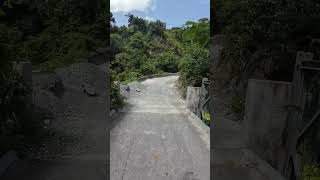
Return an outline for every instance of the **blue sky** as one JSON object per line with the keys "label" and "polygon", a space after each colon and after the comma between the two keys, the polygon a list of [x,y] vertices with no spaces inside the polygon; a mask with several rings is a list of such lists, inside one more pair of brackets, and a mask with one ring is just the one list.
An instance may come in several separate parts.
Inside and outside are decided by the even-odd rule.
{"label": "blue sky", "polygon": [[196,21],[199,19],[204,17],[209,18],[210,16],[210,0],[110,0],[111,10],[116,20],[117,26],[127,25],[127,19],[124,15],[128,13],[131,13],[137,16],[145,18],[149,20],[154,20],[158,19],[166,23],[168,28],[180,26],[184,24],[187,20]]}

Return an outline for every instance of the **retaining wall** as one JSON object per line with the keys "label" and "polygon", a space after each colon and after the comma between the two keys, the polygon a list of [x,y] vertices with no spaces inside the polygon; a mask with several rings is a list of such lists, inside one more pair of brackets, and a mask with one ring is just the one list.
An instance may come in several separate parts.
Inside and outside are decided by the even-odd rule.
{"label": "retaining wall", "polygon": [[243,123],[243,127],[246,134],[246,143],[248,147],[256,153],[263,159],[270,163],[274,168],[278,169],[283,157],[281,143],[282,134],[287,116],[287,112],[286,108],[289,103],[291,88],[291,83],[285,82],[260,80],[250,79],[248,82],[245,110],[245,115]]}

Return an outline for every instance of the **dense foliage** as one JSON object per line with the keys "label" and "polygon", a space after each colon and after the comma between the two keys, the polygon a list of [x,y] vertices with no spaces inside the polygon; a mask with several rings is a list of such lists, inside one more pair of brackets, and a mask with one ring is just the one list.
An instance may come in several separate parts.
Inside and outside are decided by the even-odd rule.
{"label": "dense foliage", "polygon": [[113,19],[113,23],[111,31],[111,45],[113,52],[112,70],[116,80],[127,82],[135,80],[142,76],[167,72],[180,72],[180,81],[183,88],[189,85],[200,86],[202,78],[207,76],[208,71],[209,53],[208,47],[209,45],[209,20],[206,18],[201,19],[197,22],[187,21],[183,27],[178,27],[170,29],[167,29],[165,23],[159,20],[153,21],[149,21],[131,14],[128,14],[128,26],[117,27],[115,23],[117,21]]}
{"label": "dense foliage", "polygon": [[38,0],[25,1],[9,0],[4,0],[0,9],[0,27],[2,46],[6,47],[9,51],[9,57],[10,61],[31,61],[35,67],[45,71],[49,71],[53,70],[57,67],[76,62],[88,56],[89,52],[98,47],[105,46],[107,39],[107,17],[106,4],[99,0],[94,1],[68,0],[50,0],[46,1]]}

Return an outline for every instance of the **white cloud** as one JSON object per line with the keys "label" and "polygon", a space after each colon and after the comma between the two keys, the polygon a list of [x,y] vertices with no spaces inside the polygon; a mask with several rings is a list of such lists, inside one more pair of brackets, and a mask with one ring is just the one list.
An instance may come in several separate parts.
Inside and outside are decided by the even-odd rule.
{"label": "white cloud", "polygon": [[154,10],[155,8],[154,0],[111,0],[110,2],[111,12],[115,13],[116,12],[124,12],[139,11],[146,12],[144,11]]}
{"label": "white cloud", "polygon": [[151,17],[147,16],[144,18],[149,21],[155,21],[155,19]]}

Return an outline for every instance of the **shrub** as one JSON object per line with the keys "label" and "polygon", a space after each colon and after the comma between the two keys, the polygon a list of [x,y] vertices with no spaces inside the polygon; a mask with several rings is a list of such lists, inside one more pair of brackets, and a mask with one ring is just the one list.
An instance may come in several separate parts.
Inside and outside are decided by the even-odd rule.
{"label": "shrub", "polygon": [[185,88],[190,85],[195,86],[201,86],[203,76],[204,77],[208,77],[209,69],[209,50],[205,48],[203,48],[197,45],[193,45],[185,49],[185,53],[183,57],[179,63],[180,77],[180,81],[183,87]]}
{"label": "shrub", "polygon": [[210,127],[211,120],[210,113],[207,112],[205,113],[203,118],[205,123]]}
{"label": "shrub", "polygon": [[165,72],[169,72],[174,73],[178,71],[178,64],[179,57],[176,55],[171,51],[167,51],[163,53],[154,60],[156,63],[157,68]]}
{"label": "shrub", "polygon": [[117,85],[116,81],[112,81],[111,84],[111,96],[110,94],[111,102],[111,109],[116,109],[122,107],[124,102],[122,96],[120,95],[118,83]]}

